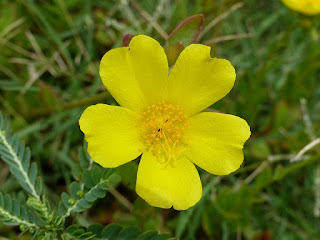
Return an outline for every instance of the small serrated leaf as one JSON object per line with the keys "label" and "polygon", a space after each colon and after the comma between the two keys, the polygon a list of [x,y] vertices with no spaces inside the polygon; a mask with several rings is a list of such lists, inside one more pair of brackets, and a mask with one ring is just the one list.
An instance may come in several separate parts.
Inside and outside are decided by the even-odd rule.
{"label": "small serrated leaf", "polygon": [[92,205],[92,203],[90,202],[85,201],[87,200],[81,199],[81,201],[80,199],[77,205],[77,206],[79,209],[79,210],[81,209],[85,210],[83,209],[87,209],[91,207]]}
{"label": "small serrated leaf", "polygon": [[61,196],[61,201],[64,205],[67,209],[69,206],[69,199],[70,199],[69,195],[65,192],[63,192]]}
{"label": "small serrated leaf", "polygon": [[6,211],[11,212],[12,210],[12,201],[9,195],[7,193],[4,197],[4,209],[5,207]]}
{"label": "small serrated leaf", "polygon": [[29,147],[25,148],[24,155],[22,159],[22,162],[23,168],[26,169],[24,170],[28,172],[29,170],[30,162],[31,152],[29,148],[27,148]]}
{"label": "small serrated leaf", "polygon": [[26,189],[29,193],[33,193],[32,192],[29,186],[25,183],[25,179],[23,175],[22,175],[20,170],[18,166],[14,165],[11,165],[10,167],[10,171],[15,178],[19,181],[22,187]]}
{"label": "small serrated leaf", "polygon": [[26,208],[23,206],[21,206],[20,209],[20,216],[23,218],[21,219],[28,220],[28,216]]}
{"label": "small serrated leaf", "polygon": [[23,160],[21,161],[23,161],[25,149],[25,145],[24,142],[21,142],[19,145],[18,151],[16,152],[18,157],[20,157],[18,158]]}
{"label": "small serrated leaf", "polygon": [[90,189],[91,188],[95,186],[95,185],[92,179],[91,180],[91,175],[89,171],[90,170],[85,170],[83,174],[83,179],[82,179],[85,186]]}
{"label": "small serrated leaf", "polygon": [[19,225],[19,223],[12,221],[8,220],[10,221],[5,221],[5,224],[11,226],[15,226]]}
{"label": "small serrated leaf", "polygon": [[104,184],[100,183],[98,184],[98,188],[103,190],[106,191],[108,190],[108,186]]}
{"label": "small serrated leaf", "polygon": [[36,220],[36,218],[32,212],[28,211],[27,214],[28,214],[28,218],[31,222],[35,222]]}
{"label": "small serrated leaf", "polygon": [[62,216],[67,212],[67,208],[63,205],[65,204],[61,202],[59,203],[58,212],[60,216]]}
{"label": "small serrated leaf", "polygon": [[12,214],[16,216],[20,216],[20,206],[18,202],[16,201],[18,200],[13,199],[12,202]]}
{"label": "small serrated leaf", "polygon": [[93,195],[94,195],[98,198],[102,198],[105,197],[106,193],[104,190],[97,188],[93,188],[95,189],[91,189],[93,190],[91,191]]}
{"label": "small serrated leaf", "polygon": [[95,195],[91,194],[86,194],[85,196],[85,200],[89,202],[94,202],[97,198]]}
{"label": "small serrated leaf", "polygon": [[100,180],[102,176],[103,172],[102,168],[99,166],[95,165],[90,172],[91,178],[94,184],[96,185]]}
{"label": "small serrated leaf", "polygon": [[1,154],[1,159],[5,161],[6,163],[10,165],[10,160],[11,162],[12,157],[9,153],[2,151]]}
{"label": "small serrated leaf", "polygon": [[34,162],[33,162],[30,167],[29,174],[30,181],[33,185],[34,184],[36,179],[37,173],[37,164]]}
{"label": "small serrated leaf", "polygon": [[40,177],[38,176],[36,179],[35,185],[35,189],[38,195],[40,195],[40,194],[42,191],[42,181]]}
{"label": "small serrated leaf", "polygon": [[70,186],[70,190],[71,196],[75,199],[79,199],[78,192],[81,188],[79,183],[77,182],[72,182]]}

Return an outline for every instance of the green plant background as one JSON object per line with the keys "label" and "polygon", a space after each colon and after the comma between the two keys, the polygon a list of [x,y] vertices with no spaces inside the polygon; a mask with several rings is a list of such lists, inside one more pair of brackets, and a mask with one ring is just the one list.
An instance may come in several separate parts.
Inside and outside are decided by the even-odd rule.
{"label": "green plant background", "polygon": [[[263,1],[209,0],[184,1],[162,0],[151,1],[147,0],[76,0],[64,1],[2,0],[0,4],[0,109],[5,118],[10,118],[10,129],[31,148],[31,158],[38,166],[38,175],[42,177],[42,190],[53,210],[58,209],[60,198],[67,199],[66,205],[74,203],[62,192],[76,193],[72,200],[77,201],[79,186],[71,182],[84,181],[84,188],[91,188],[84,179],[84,173],[106,177],[104,170],[95,165],[91,170],[84,159],[86,155],[82,134],[78,125],[78,119],[86,106],[97,103],[117,104],[102,85],[98,72],[100,58],[109,49],[122,46],[122,34],[146,34],[156,39],[164,45],[169,34],[179,23],[191,15],[203,14],[205,20],[199,42],[213,46],[212,55],[230,60],[237,70],[236,85],[228,95],[211,108],[239,116],[248,121],[253,135],[244,146],[245,162],[239,170],[228,176],[219,177],[211,175],[199,169],[204,190],[203,198],[196,206],[186,211],[165,210],[151,207],[138,197],[134,190],[137,166],[137,160],[116,169],[121,179],[107,189],[101,187],[101,193],[95,196],[93,206],[82,206],[84,211],[66,216],[65,227],[75,224],[87,227],[93,224],[107,225],[111,223],[120,224],[109,227],[124,229],[131,226],[138,227],[141,232],[152,230],[170,234],[147,239],[168,239],[168,236],[185,239],[320,239],[320,221],[319,217],[320,205],[320,149],[318,144],[296,162],[289,161],[306,145],[320,137],[320,50],[319,17],[306,17],[291,11],[278,0]],[[9,193],[14,199],[26,199],[27,193],[23,191],[15,177],[10,172],[10,165],[0,159],[0,193]],[[30,239],[32,233],[27,232],[19,236],[19,228],[0,224],[0,239]],[[193,32],[185,31],[178,38],[189,37]],[[215,25],[209,28],[214,21]]]}

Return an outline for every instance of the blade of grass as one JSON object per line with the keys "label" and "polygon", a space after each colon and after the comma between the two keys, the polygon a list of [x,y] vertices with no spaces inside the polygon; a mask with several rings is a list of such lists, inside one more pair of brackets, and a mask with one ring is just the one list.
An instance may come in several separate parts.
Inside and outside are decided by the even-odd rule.
{"label": "blade of grass", "polygon": [[26,9],[27,9],[33,14],[34,14],[41,23],[43,25],[44,29],[48,34],[49,35],[48,39],[52,39],[59,48],[66,61],[68,66],[71,71],[74,71],[74,68],[72,59],[68,50],[63,43],[59,36],[54,29],[52,25],[48,22],[43,14],[34,3],[34,1],[30,0],[26,0],[28,1],[22,1],[21,3],[25,5]]}

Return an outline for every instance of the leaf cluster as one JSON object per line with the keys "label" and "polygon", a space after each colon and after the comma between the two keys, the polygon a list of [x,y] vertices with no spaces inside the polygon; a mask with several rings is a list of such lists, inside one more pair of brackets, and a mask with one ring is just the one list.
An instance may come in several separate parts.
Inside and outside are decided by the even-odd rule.
{"label": "leaf cluster", "polygon": [[33,239],[49,240],[56,239],[70,240],[75,239],[119,239],[162,240],[169,239],[169,236],[165,234],[158,235],[158,232],[148,232],[143,234],[140,229],[133,227],[124,228],[120,225],[109,225],[104,228],[100,225],[93,225],[87,228],[77,225],[68,226],[65,220],[74,213],[79,213],[91,208],[94,203],[97,199],[105,197],[110,186],[116,186],[121,180],[121,178],[115,169],[104,169],[92,162],[85,149],[81,149],[79,154],[80,162],[80,167],[77,172],[80,177],[79,181],[73,181],[69,186],[69,193],[63,192],[61,198],[57,211],[47,199],[41,188],[41,179],[37,174],[37,166],[35,162],[30,164],[30,152],[29,148],[25,148],[23,143],[19,141],[17,136],[9,132],[8,124],[4,119],[0,111],[0,156],[10,167],[10,171],[29,196],[26,202],[15,200],[8,194],[4,195],[0,192],[0,221],[7,225],[19,225],[21,232],[29,231]]}

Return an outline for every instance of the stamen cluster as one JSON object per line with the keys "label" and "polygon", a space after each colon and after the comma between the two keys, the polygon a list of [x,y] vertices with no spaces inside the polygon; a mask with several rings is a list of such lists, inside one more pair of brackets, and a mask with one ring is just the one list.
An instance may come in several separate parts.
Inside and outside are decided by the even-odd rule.
{"label": "stamen cluster", "polygon": [[183,108],[178,105],[174,106],[165,102],[164,100],[160,102],[147,107],[146,111],[142,113],[142,141],[144,141],[147,148],[152,150],[153,155],[157,156],[162,155],[168,156],[179,150],[179,146],[184,145],[186,139],[184,135],[185,129],[189,126],[188,117],[184,112]]}

